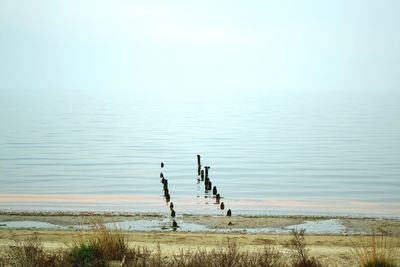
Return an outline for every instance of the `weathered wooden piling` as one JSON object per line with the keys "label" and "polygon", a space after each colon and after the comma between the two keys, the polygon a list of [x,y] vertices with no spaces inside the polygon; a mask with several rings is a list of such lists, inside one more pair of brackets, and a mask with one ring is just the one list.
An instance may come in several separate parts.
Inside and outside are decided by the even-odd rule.
{"label": "weathered wooden piling", "polygon": [[201,158],[200,160],[201,156],[199,155],[197,155],[197,160],[199,168],[201,165]]}
{"label": "weathered wooden piling", "polygon": [[164,190],[168,189],[168,180],[165,179],[164,184],[163,182]]}
{"label": "weathered wooden piling", "polygon": [[216,202],[219,203],[220,201],[220,194],[216,194]]}
{"label": "weathered wooden piling", "polygon": [[210,166],[205,166],[205,179],[206,179],[210,176],[208,175],[209,173]]}
{"label": "weathered wooden piling", "polygon": [[174,218],[176,214],[174,210],[172,208],[171,213],[172,214],[170,214],[172,218]]}
{"label": "weathered wooden piling", "polygon": [[224,202],[221,202],[220,207],[221,210],[224,210],[225,207]]}
{"label": "weathered wooden piling", "polygon": [[206,191],[210,191],[212,188],[212,182],[208,179],[205,183],[205,189]]}
{"label": "weathered wooden piling", "polygon": [[201,181],[204,181],[204,170],[201,170]]}
{"label": "weathered wooden piling", "polygon": [[231,217],[232,215],[231,209],[228,209],[227,214],[228,217]]}
{"label": "weathered wooden piling", "polygon": [[163,178],[164,176],[162,172],[160,174],[160,178]]}
{"label": "weathered wooden piling", "polygon": [[174,220],[173,219],[172,226],[173,228],[177,228],[178,226],[177,222]]}
{"label": "weathered wooden piling", "polygon": [[173,201],[172,203],[171,201],[170,206],[171,212],[173,210],[174,206]]}
{"label": "weathered wooden piling", "polygon": [[213,195],[217,195],[217,188],[215,185],[213,188]]}
{"label": "weathered wooden piling", "polygon": [[161,163],[161,168],[165,167],[164,166],[164,163],[162,161]]}

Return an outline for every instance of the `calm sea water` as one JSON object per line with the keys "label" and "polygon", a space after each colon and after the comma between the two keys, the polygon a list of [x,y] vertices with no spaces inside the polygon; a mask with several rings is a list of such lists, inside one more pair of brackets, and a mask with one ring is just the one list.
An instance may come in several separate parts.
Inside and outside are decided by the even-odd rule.
{"label": "calm sea water", "polygon": [[170,192],[178,212],[219,213],[217,207],[205,192],[203,184],[197,182],[197,154],[202,155],[202,164],[211,166],[210,175],[213,184],[217,186],[227,205],[236,213],[301,213],[396,216],[400,213],[400,100],[399,93],[373,93],[251,92],[233,92],[229,94],[175,93],[161,92],[136,93],[90,92],[0,92],[0,210],[60,210],[167,211],[159,178],[161,160],[165,163],[164,174],[169,180]]}

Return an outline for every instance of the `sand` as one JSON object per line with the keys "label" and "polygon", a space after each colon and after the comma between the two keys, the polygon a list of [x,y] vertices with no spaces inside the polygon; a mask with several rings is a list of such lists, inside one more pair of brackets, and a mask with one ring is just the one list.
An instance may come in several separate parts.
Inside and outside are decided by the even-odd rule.
{"label": "sand", "polygon": [[[285,249],[281,246],[290,239],[290,235],[282,234],[254,234],[216,233],[160,232],[124,232],[125,236],[129,246],[145,246],[154,250],[159,243],[163,254],[168,255],[176,253],[183,249],[195,249],[199,247],[210,249],[218,247],[226,243],[227,238],[234,239],[242,249],[253,251],[257,249],[262,249],[264,245],[273,245]],[[356,266],[355,258],[352,249],[354,245],[365,241],[365,237],[359,236],[338,236],[308,235],[306,239],[311,255],[317,257],[330,266]],[[66,248],[75,242],[89,237],[89,233],[80,231],[63,231],[41,230],[3,230],[0,230],[0,251],[4,252],[8,246],[14,244],[15,241],[21,240],[35,233],[44,243],[45,247],[48,249]],[[400,237],[391,237],[393,243],[400,244]]]}
{"label": "sand", "polygon": [[[306,216],[232,216],[234,217],[183,214],[175,218],[178,222],[197,225],[210,231],[229,230],[246,230],[256,232],[265,228],[273,228],[278,231],[288,227],[303,224],[306,222],[313,222],[322,223],[335,220],[343,229],[332,234],[363,234],[384,233],[387,235],[400,236],[400,219],[395,219],[351,217]],[[169,215],[153,213],[120,213],[116,214],[112,213],[95,213],[49,212],[40,212],[36,213],[28,212],[0,212],[0,224],[9,221],[35,221],[49,223],[66,227],[89,224],[94,222],[115,223],[126,221],[158,222],[168,228],[170,222]],[[316,233],[325,234],[323,229]],[[228,226],[229,222],[232,225]]]}
{"label": "sand", "polygon": [[[230,218],[219,216],[184,215],[178,218],[181,222],[195,223],[207,226],[211,230],[207,232],[153,231],[146,232],[134,231],[124,231],[127,242],[131,246],[137,245],[154,248],[159,244],[163,253],[168,256],[183,249],[202,247],[209,249],[218,247],[225,242],[227,238],[235,239],[242,249],[251,250],[259,249],[268,244],[282,248],[283,244],[291,238],[290,234],[284,233],[253,233],[232,231],[228,232],[209,232],[212,230],[225,229],[228,222],[232,222],[237,229],[256,229],[262,227],[284,227],[309,221],[315,221],[331,219],[337,219],[349,230],[340,234],[308,234],[306,240],[312,255],[321,259],[330,266],[356,266],[355,258],[352,249],[356,244],[369,241],[370,237],[365,236],[374,232],[384,232],[395,246],[400,250],[400,221],[392,219],[354,218],[341,217],[337,218],[297,216],[237,216]],[[39,221],[68,226],[89,223],[101,220],[105,222],[117,222],[127,220],[161,220],[165,217],[160,214],[102,214],[82,213],[78,214],[70,213],[1,213],[0,222],[20,220]],[[49,249],[66,248],[76,241],[87,238],[89,234],[87,230],[79,230],[72,228],[66,230],[38,229],[0,229],[0,252],[4,252],[8,246],[35,233],[44,243],[45,247]]]}

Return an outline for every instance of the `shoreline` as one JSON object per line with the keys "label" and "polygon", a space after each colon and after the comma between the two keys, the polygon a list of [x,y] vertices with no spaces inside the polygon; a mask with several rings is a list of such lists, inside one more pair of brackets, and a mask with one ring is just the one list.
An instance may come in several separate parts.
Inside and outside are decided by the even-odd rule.
{"label": "shoreline", "polygon": [[[272,215],[238,215],[231,217],[220,215],[181,214],[174,218],[180,227],[177,232],[233,233],[276,234],[288,234],[293,229],[305,229],[307,233],[322,235],[370,235],[379,232],[392,236],[400,236],[400,219],[339,216],[310,216],[282,215],[278,216]],[[41,230],[45,229],[57,231],[62,230],[75,230],[89,227],[96,223],[105,223],[110,227],[132,232],[165,232],[172,231],[171,225],[172,219],[168,213],[147,213],[133,212],[129,213],[111,212],[32,212],[8,212],[0,211],[0,229],[4,230],[11,229],[36,229]]]}
{"label": "shoreline", "polygon": [[[39,211],[46,212],[76,212],[83,213],[88,211],[96,213],[115,213],[119,214],[136,212],[143,213],[161,213],[170,210],[163,195],[132,195],[123,194],[119,195],[95,194],[84,195],[40,194],[22,194],[0,193],[0,211],[35,212]],[[400,204],[393,202],[376,202],[348,199],[312,199],[246,198],[236,198],[223,195],[221,199],[227,209],[231,209],[235,215],[274,215],[278,216],[282,215],[311,216],[353,217],[394,218],[400,219]],[[172,195],[171,201],[177,206],[177,212],[181,214],[186,213],[200,215],[208,214],[213,215],[219,215],[220,211],[214,197],[210,195],[203,195],[197,191],[194,195]]]}
{"label": "shoreline", "polygon": [[[291,231],[271,232],[260,232],[256,230],[265,227],[283,229],[291,225],[300,225],[306,221],[319,223],[335,220],[348,230],[338,233],[314,233],[306,230],[306,238],[307,246],[310,250],[310,255],[317,258],[327,266],[359,266],[354,255],[354,246],[370,245],[372,236],[376,234],[382,234],[389,243],[395,245],[395,249],[400,250],[400,220],[396,219],[313,216],[251,216],[239,215],[231,217],[206,215],[183,214],[175,218],[179,225],[194,224],[204,226],[206,230],[197,231],[179,228],[175,231],[169,228],[155,230],[151,228],[146,231],[130,229],[113,228],[120,230],[129,247],[141,247],[154,251],[161,250],[164,257],[172,257],[181,251],[194,251],[200,249],[208,251],[222,247],[229,240],[235,241],[241,250],[251,252],[262,250],[266,245],[285,252],[284,244],[292,238]],[[168,226],[172,219],[164,214],[158,213],[75,212],[8,212],[0,211],[0,225],[12,221],[27,222],[40,222],[60,225],[64,228],[49,228],[45,229],[38,227],[6,228],[0,226],[0,256],[5,254],[9,247],[34,235],[42,242],[45,249],[53,251],[70,249],[74,243],[88,240],[93,234],[92,227],[74,227],[78,226],[89,226],[94,223],[103,223],[110,226],[129,221],[133,223],[153,222],[164,222]],[[233,228],[226,230],[226,225],[229,220],[233,223]],[[396,262],[400,263],[400,258],[396,257]],[[328,228],[336,225],[327,224]]]}
{"label": "shoreline", "polygon": [[[21,216],[108,216],[116,216],[129,217],[134,216],[157,217],[161,217],[170,212],[163,212],[153,211],[149,212],[135,211],[82,211],[60,210],[40,210],[36,211],[28,210],[0,210],[0,216],[10,215]],[[320,214],[277,214],[273,213],[267,214],[240,213],[233,217],[242,217],[257,218],[261,217],[284,218],[292,218],[315,219],[364,219],[377,220],[400,221],[400,216],[396,216],[362,215],[353,214],[353,215]],[[223,217],[222,215],[215,213],[210,214],[202,213],[192,213],[184,212],[179,215],[186,218],[188,216]]]}

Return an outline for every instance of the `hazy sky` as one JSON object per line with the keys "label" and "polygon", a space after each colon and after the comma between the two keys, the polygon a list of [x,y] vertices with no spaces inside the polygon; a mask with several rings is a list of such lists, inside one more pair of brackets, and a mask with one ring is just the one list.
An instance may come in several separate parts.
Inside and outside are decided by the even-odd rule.
{"label": "hazy sky", "polygon": [[119,90],[159,92],[163,91],[208,92],[230,92],[238,90],[397,90],[400,84],[400,1],[339,0],[335,1],[164,1],[95,0],[91,1],[73,0],[64,1],[50,0],[0,0],[0,90]]}

